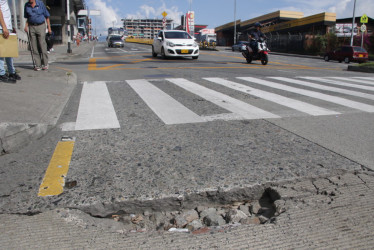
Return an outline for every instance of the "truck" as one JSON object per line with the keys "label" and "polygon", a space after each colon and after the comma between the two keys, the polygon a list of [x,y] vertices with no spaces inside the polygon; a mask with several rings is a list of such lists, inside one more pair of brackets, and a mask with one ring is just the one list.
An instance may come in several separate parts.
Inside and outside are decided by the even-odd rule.
{"label": "truck", "polygon": [[216,36],[215,29],[201,29],[196,37],[196,40],[203,46],[201,47],[206,47],[211,46],[215,47],[217,39]]}

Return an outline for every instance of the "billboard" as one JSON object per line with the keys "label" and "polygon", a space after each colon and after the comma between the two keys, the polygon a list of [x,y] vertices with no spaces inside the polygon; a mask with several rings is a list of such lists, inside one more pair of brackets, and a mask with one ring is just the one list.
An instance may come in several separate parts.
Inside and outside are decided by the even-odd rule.
{"label": "billboard", "polygon": [[215,29],[201,29],[200,32],[202,35],[209,34],[210,34],[214,35],[215,33]]}
{"label": "billboard", "polygon": [[[335,27],[335,33],[337,37],[351,37],[352,29],[352,23],[347,23],[343,24],[336,24]],[[355,23],[354,26],[354,30],[353,35],[356,36],[358,32],[357,23]]]}
{"label": "billboard", "polygon": [[195,27],[194,15],[194,11],[189,11],[186,15],[186,29],[187,33],[188,33],[193,37],[194,37]]}

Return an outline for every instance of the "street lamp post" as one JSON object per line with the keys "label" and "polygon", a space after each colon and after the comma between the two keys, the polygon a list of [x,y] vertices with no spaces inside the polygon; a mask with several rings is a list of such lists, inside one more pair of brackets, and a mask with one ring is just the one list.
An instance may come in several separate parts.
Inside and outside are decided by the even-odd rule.
{"label": "street lamp post", "polygon": [[13,28],[16,29],[18,28],[17,23],[17,16],[16,5],[15,1],[12,1],[12,5],[13,19],[14,25],[13,23]]}
{"label": "street lamp post", "polygon": [[237,32],[236,29],[236,0],[234,0],[234,44],[236,44],[236,35],[237,37],[236,32]]}
{"label": "street lamp post", "polygon": [[355,18],[355,14],[356,0],[354,2],[353,14],[352,25],[351,38],[350,45],[353,46],[354,29]]}
{"label": "street lamp post", "polygon": [[70,20],[70,0],[67,0],[67,23],[68,27],[67,25],[68,37],[68,46],[67,53],[72,53],[71,44],[71,37]]}

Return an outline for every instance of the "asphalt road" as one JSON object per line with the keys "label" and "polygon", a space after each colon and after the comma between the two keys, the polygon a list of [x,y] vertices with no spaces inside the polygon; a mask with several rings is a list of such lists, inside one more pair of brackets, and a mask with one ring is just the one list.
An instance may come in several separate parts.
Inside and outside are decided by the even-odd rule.
{"label": "asphalt road", "polygon": [[[202,51],[198,60],[152,58],[150,46],[126,43],[125,48],[108,48],[100,42],[85,57],[72,61],[55,62],[52,66],[77,73],[80,82],[73,94],[57,128],[35,144],[8,158],[14,164],[14,174],[8,188],[12,191],[12,200],[3,202],[3,212],[22,213],[35,213],[58,207],[79,208],[94,215],[107,216],[127,207],[127,212],[149,206],[156,210],[170,209],[175,203],[167,198],[185,196],[194,197],[200,193],[213,190],[227,191],[265,183],[328,175],[341,171],[374,168],[374,141],[373,137],[374,107],[373,75],[356,73],[346,71],[347,65],[308,58],[270,55],[270,63],[264,67],[258,61],[248,65],[240,54],[229,50],[215,51]],[[63,194],[45,197],[37,197],[38,191],[57,144],[64,137],[75,141],[66,180],[72,186],[64,188]]]}

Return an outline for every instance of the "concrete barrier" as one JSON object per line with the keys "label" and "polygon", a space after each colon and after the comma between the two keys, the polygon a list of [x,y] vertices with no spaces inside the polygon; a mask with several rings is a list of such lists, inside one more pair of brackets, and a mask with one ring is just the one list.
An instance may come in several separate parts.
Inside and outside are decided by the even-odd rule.
{"label": "concrete barrier", "polygon": [[126,42],[131,43],[147,44],[150,45],[153,43],[153,39],[136,38],[135,38],[128,38],[127,37]]}

